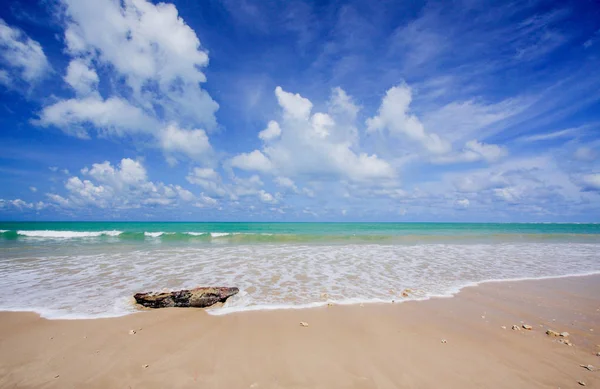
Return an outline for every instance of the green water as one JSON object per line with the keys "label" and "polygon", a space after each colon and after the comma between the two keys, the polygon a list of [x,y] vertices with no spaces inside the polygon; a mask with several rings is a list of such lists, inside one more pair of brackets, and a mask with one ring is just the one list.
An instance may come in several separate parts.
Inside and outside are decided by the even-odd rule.
{"label": "green water", "polygon": [[143,240],[151,238],[159,238],[163,241],[194,240],[201,241],[221,240],[226,239],[231,242],[317,242],[354,241],[398,241],[416,239],[449,239],[460,240],[464,238],[535,239],[596,239],[600,237],[600,224],[578,224],[468,223],[249,223],[241,222],[215,223],[149,222],[0,222],[0,239],[7,240],[27,239],[32,237],[52,239],[67,238],[106,238],[126,240]]}

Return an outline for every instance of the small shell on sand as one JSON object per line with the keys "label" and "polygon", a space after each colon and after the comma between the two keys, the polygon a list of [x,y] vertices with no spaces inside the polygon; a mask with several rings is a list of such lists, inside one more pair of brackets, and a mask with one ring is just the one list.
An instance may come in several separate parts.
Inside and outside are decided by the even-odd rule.
{"label": "small shell on sand", "polygon": [[132,330],[129,331],[129,335],[135,335],[136,333],[136,331],[132,329]]}
{"label": "small shell on sand", "polygon": [[57,374],[57,375],[54,376],[55,379],[60,377],[61,376]]}
{"label": "small shell on sand", "polygon": [[522,327],[523,329],[528,330],[532,330],[532,326],[525,324],[523,324]]}
{"label": "small shell on sand", "polygon": [[304,327],[308,327],[309,326],[307,322],[300,322],[300,326]]}
{"label": "small shell on sand", "polygon": [[570,334],[567,332],[561,332],[560,335],[562,337],[568,337]]}
{"label": "small shell on sand", "polygon": [[554,336],[556,337],[560,335],[558,332],[548,329],[546,332],[546,334],[550,336]]}
{"label": "small shell on sand", "polygon": [[521,329],[520,326],[516,325],[512,325],[512,330],[517,330],[517,331]]}
{"label": "small shell on sand", "polygon": [[583,381],[578,381],[578,384],[582,386],[586,386],[586,383]]}
{"label": "small shell on sand", "polygon": [[501,328],[505,330],[506,328],[506,326],[501,326]]}
{"label": "small shell on sand", "polygon": [[142,365],[143,368],[147,368],[150,366],[147,364]]}
{"label": "small shell on sand", "polygon": [[441,342],[442,344],[446,344],[447,342],[447,340],[446,339],[442,339]]}
{"label": "small shell on sand", "polygon": [[594,371],[597,369],[594,366],[590,365],[579,365],[582,367],[588,370],[589,371]]}

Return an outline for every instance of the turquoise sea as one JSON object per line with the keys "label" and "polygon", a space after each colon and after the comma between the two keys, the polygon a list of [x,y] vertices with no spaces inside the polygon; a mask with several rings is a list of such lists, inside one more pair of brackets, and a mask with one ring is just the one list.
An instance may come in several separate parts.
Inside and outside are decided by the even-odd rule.
{"label": "turquoise sea", "polygon": [[465,286],[490,281],[582,275],[600,272],[600,224],[486,224],[464,223],[198,223],[94,222],[0,222],[0,310],[21,310],[36,311],[49,318],[82,318],[116,316],[137,311],[130,296],[139,291],[186,288],[201,285],[238,286],[242,291],[222,308],[212,310],[211,314],[222,314],[247,310],[297,308],[316,306],[331,302],[342,304],[400,301],[403,288],[416,290],[411,299],[423,299],[435,296],[450,296]]}

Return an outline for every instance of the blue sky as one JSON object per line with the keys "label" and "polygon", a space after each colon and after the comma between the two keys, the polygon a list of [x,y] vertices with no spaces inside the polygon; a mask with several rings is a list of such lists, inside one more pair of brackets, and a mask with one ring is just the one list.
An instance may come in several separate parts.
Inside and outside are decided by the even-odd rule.
{"label": "blue sky", "polygon": [[185,0],[159,4],[143,0],[47,0],[4,2],[0,15],[0,220],[415,221],[600,221],[600,5],[595,1],[365,1]]}

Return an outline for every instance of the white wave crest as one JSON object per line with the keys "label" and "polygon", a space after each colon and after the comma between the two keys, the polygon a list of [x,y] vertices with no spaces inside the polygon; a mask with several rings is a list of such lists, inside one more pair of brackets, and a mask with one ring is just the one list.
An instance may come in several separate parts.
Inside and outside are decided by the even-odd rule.
{"label": "white wave crest", "polygon": [[161,236],[165,233],[163,232],[144,232],[144,235],[148,237],[156,238]]}
{"label": "white wave crest", "polygon": [[212,233],[211,231],[210,236],[214,238],[227,236],[231,234],[229,233],[213,232]]}
{"label": "white wave crest", "polygon": [[116,236],[120,235],[123,231],[115,231],[117,230],[109,231],[64,231],[44,230],[30,231],[22,230],[17,231],[18,235],[30,237],[45,238],[56,238],[60,239],[77,238],[96,237],[103,236]]}

